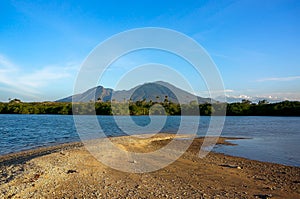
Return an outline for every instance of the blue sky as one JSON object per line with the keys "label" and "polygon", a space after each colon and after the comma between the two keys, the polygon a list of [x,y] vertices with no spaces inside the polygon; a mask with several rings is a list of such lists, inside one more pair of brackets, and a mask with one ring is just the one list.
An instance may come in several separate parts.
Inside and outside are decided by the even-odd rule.
{"label": "blue sky", "polygon": [[[270,100],[300,100],[300,6],[300,1],[281,0],[283,1],[268,1],[122,1],[31,1],[0,1],[0,101],[6,101],[10,98],[19,98],[25,101],[36,101],[55,100],[72,94],[75,80],[81,65],[90,52],[101,42],[113,35],[129,29],[148,27],[160,27],[172,29],[183,33],[194,39],[205,48],[216,64],[222,76],[228,99],[235,99],[246,98],[252,100],[259,98],[266,98]],[[127,72],[131,68],[143,63],[156,62],[169,65],[175,69],[184,65],[167,55],[154,52],[147,53],[144,52],[124,57],[112,65],[100,82],[104,87],[116,87],[115,81]],[[198,94],[203,96],[207,95],[206,89],[201,83],[194,86],[194,91]],[[194,82],[192,70],[182,69],[186,76],[191,76],[190,81]]]}

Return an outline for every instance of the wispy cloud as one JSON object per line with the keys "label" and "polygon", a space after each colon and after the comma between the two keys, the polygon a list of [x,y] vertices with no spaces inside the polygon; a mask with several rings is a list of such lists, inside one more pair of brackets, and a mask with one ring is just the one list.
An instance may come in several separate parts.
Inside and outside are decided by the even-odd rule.
{"label": "wispy cloud", "polygon": [[13,63],[4,56],[0,54],[0,72],[5,72],[9,70],[15,69],[16,67]]}
{"label": "wispy cloud", "polygon": [[53,82],[61,79],[70,77],[78,67],[69,63],[64,66],[55,66],[57,65],[46,66],[40,69],[33,71],[27,71],[18,66],[12,61],[3,55],[0,54],[0,84],[5,85],[0,88],[0,90],[7,91],[24,95],[30,96],[34,96],[40,94],[39,89],[51,84]]}
{"label": "wispy cloud", "polygon": [[233,59],[229,56],[224,54],[211,52],[210,55],[214,57],[217,57],[225,59]]}
{"label": "wispy cloud", "polygon": [[68,67],[63,68],[63,67],[52,66],[49,66],[45,67],[40,70],[34,71],[33,73],[24,75],[19,78],[19,82],[23,84],[24,85],[34,88],[42,87],[47,85],[48,84],[52,81],[64,78],[70,77],[71,75],[69,72],[69,71]]}
{"label": "wispy cloud", "polygon": [[207,91],[209,90],[204,91],[200,91],[193,93],[200,96],[205,96],[209,97],[211,95],[220,95],[225,93],[225,94],[229,93],[233,93],[235,91],[231,89],[226,89],[222,90],[217,90]]}
{"label": "wispy cloud", "polygon": [[258,79],[257,82],[273,81],[291,81],[295,80],[300,79],[300,76],[290,76],[286,77],[272,77],[268,78]]}

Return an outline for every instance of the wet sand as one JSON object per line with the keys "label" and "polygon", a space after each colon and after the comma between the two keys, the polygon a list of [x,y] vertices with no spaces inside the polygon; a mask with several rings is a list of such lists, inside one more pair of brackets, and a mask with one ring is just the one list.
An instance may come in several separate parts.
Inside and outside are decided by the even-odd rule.
{"label": "wet sand", "polygon": [[[162,169],[148,173],[129,173],[116,170],[102,164],[89,153],[81,143],[73,143],[27,151],[8,155],[0,156],[0,198],[300,198],[300,167],[294,167],[245,159],[211,152],[204,158],[199,158],[199,150],[204,138],[196,138],[185,153],[173,163]],[[171,134],[161,134],[150,138],[140,138],[122,137],[112,138],[113,143],[125,150],[143,153],[156,150],[166,145],[175,137]],[[236,138],[219,138],[218,144],[230,144],[230,139]],[[186,140],[176,138],[175,142],[179,145]]]}

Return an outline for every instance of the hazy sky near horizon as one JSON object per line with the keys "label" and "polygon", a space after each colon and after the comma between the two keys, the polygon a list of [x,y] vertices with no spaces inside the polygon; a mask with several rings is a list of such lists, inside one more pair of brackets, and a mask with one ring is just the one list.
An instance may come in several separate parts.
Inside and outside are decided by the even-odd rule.
{"label": "hazy sky near horizon", "polygon": [[[271,100],[300,100],[300,1],[285,0],[249,1],[137,1],[98,1],[93,1],[0,1],[0,101],[6,101],[10,98],[19,98],[25,101],[38,101],[55,100],[73,94],[74,83],[80,67],[84,60],[97,45],[113,35],[133,28],[158,27],[173,29],[187,35],[204,47],[216,64],[223,79],[228,98],[246,99],[265,98]],[[187,80],[194,82],[193,70],[186,69],[184,63],[169,55],[157,52],[142,52],[124,57],[110,67],[100,82],[104,87],[115,88],[115,81],[131,69],[144,63],[158,63],[165,64],[176,70],[181,67],[179,72],[186,73]],[[206,90],[201,83],[192,83],[197,95],[206,96]],[[181,87],[179,82],[174,81],[175,86]],[[122,88],[131,87],[125,83]],[[141,82],[144,78],[139,78],[136,82]]]}

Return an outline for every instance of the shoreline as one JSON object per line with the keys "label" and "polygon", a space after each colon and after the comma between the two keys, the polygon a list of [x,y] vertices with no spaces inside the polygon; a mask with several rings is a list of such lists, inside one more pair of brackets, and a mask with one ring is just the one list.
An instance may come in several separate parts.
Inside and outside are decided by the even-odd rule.
{"label": "shoreline", "polygon": [[[115,170],[101,163],[92,156],[80,142],[70,143],[36,149],[0,156],[0,198],[18,198],[22,197],[31,198],[67,198],[71,197],[84,198],[139,198],[143,197],[150,198],[233,198],[300,198],[300,168],[273,163],[263,162],[212,152],[202,159],[198,156],[200,147],[203,142],[203,138],[195,138],[186,152],[173,163],[162,169],[148,173],[128,173]],[[162,134],[149,138],[137,138],[133,139],[126,136],[111,138],[114,143],[129,151],[152,151],[165,145],[174,138],[174,134]],[[219,138],[218,144],[230,144],[230,138]],[[183,139],[175,139],[178,144],[186,141]],[[140,141],[135,143],[136,139]]]}
{"label": "shoreline", "polygon": [[[56,144],[48,146],[45,146],[19,151],[6,154],[0,155],[0,166],[3,164],[14,164],[14,162],[17,162],[22,163],[34,158],[35,158],[53,153],[59,152],[64,150],[68,150],[76,148],[85,147],[83,141],[79,141],[77,142],[58,143]],[[218,143],[215,144],[218,145],[224,145],[235,146],[238,144],[231,143],[230,140],[251,139],[253,138],[233,137],[221,137],[223,136],[219,137],[222,141]],[[211,151],[209,152],[212,153],[222,154],[227,156],[231,156],[232,155],[230,155]],[[128,137],[126,136],[117,136],[113,137],[107,137],[110,138],[117,138]],[[195,138],[199,139],[203,139],[205,137],[201,136],[200,136]],[[159,133],[163,135],[166,134],[171,134],[169,133]],[[148,135],[146,134],[140,134],[142,135],[137,135],[139,136]],[[188,137],[186,138],[182,138],[183,139],[188,139]],[[233,156],[231,157],[239,157],[237,156]],[[250,160],[252,160],[248,158],[244,158]],[[176,134],[172,134],[170,135],[174,135]],[[177,138],[177,139],[181,139],[181,138]]]}
{"label": "shoreline", "polygon": [[82,142],[70,142],[68,143],[59,143],[54,145],[48,146],[44,146],[26,150],[16,152],[0,155],[0,166],[3,164],[14,164],[14,162],[17,162],[22,163],[27,161],[31,159],[57,152],[64,150],[67,150],[84,146]]}

